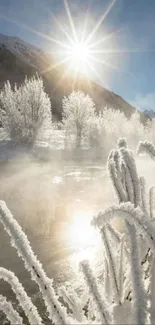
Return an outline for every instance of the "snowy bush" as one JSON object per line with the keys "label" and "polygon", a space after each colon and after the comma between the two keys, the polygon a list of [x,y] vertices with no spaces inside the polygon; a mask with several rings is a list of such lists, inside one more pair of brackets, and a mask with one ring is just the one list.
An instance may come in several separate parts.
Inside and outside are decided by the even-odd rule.
{"label": "snowy bush", "polygon": [[101,151],[99,152],[102,152],[102,150],[105,150],[106,142],[105,144],[106,138],[106,133],[104,124],[103,117],[101,113],[98,115],[93,116],[89,121],[88,134],[88,146],[89,144],[90,148],[94,148]]}
{"label": "snowy bush", "polygon": [[134,149],[137,145],[140,140],[144,140],[145,138],[150,136],[151,129],[146,127],[140,122],[140,118],[138,113],[136,113],[132,114],[130,118],[126,118],[123,112],[121,112],[112,108],[105,108],[102,113],[102,118],[103,124],[105,131],[105,136],[106,142],[105,140],[106,150],[107,152],[116,146],[117,139],[120,137],[124,137],[128,139],[127,140],[131,148]]}
{"label": "snowy bush", "polygon": [[3,127],[7,132],[11,139],[17,143],[33,144],[36,139],[38,134],[41,129],[50,125],[51,121],[51,107],[50,100],[48,96],[44,91],[43,82],[41,78],[37,76],[30,79],[25,78],[24,83],[19,87],[16,86],[12,88],[9,81],[5,84],[3,89],[0,94],[0,119],[2,122]]}
{"label": "snowy bush", "polygon": [[145,128],[146,132],[146,134],[145,138],[142,139],[142,138],[139,140],[143,140],[143,141],[147,139],[149,141],[155,143],[155,120],[154,118],[151,120],[147,121]]}
{"label": "snowy bush", "polygon": [[66,136],[66,143],[68,139],[68,138],[72,136],[73,137],[74,145],[78,149],[81,145],[83,140],[87,137],[90,123],[95,115],[95,106],[92,99],[87,95],[79,91],[73,91],[69,96],[64,98],[63,101],[63,119],[62,121]]}

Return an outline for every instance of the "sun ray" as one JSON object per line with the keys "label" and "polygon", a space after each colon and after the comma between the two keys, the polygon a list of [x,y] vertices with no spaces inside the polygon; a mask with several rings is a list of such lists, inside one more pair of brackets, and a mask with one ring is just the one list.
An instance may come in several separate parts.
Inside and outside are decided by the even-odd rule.
{"label": "sun ray", "polygon": [[75,42],[78,42],[77,36],[73,20],[71,14],[67,0],[64,0],[64,3],[66,11],[69,21],[71,28],[71,30],[73,34],[73,36],[75,40]]}
{"label": "sun ray", "polygon": [[73,80],[72,87],[72,92],[75,88],[75,86],[77,79],[78,71],[78,67],[76,67]]}
{"label": "sun ray", "polygon": [[90,0],[87,7],[87,9],[84,21],[83,29],[81,37],[81,43],[83,43],[85,39],[86,33],[86,28],[88,23],[88,19],[90,6]]}
{"label": "sun ray", "polygon": [[[73,81],[72,86],[74,90],[74,88],[77,80],[81,78],[82,75],[87,76],[87,82],[92,74],[91,71],[96,76],[97,80],[103,83],[103,82],[97,70],[97,63],[102,64],[112,69],[119,71],[121,71],[121,68],[115,65],[115,62],[111,64],[108,60],[110,58],[106,55],[115,54],[120,55],[126,53],[153,52],[155,51],[155,49],[141,48],[126,48],[122,49],[116,48],[111,48],[103,47],[105,48],[98,47],[108,39],[114,36],[124,28],[122,27],[110,33],[99,39],[95,35],[103,22],[113,7],[117,0],[111,0],[106,10],[99,19],[97,23],[89,34],[87,30],[88,28],[90,5],[91,0],[89,0],[85,17],[83,24],[83,28],[80,28],[80,33],[77,33],[72,15],[70,9],[68,0],[63,0],[66,13],[67,20],[69,25],[69,32],[66,23],[62,24],[52,12],[51,17],[60,30],[64,35],[67,41],[61,41],[61,39],[58,39],[45,34],[20,22],[0,14],[0,18],[4,19],[47,40],[55,45],[55,49],[51,47],[51,59],[54,54],[56,58],[52,65],[52,59],[50,65],[45,68],[40,72],[44,74],[51,71],[64,65],[62,74],[55,88],[56,90],[66,76],[71,72],[73,77]],[[94,39],[94,34],[96,38],[96,42]],[[93,42],[90,41],[93,39]]]}
{"label": "sun ray", "polygon": [[55,92],[56,91],[58,87],[64,79],[68,74],[70,69],[70,65],[64,72],[59,80],[56,85],[53,89],[52,91]]}
{"label": "sun ray", "polygon": [[83,69],[82,67],[83,73],[84,75],[88,77],[88,70],[85,63],[84,65],[83,63]]}
{"label": "sun ray", "polygon": [[93,72],[96,76],[97,78],[101,83],[102,84],[103,84],[103,80],[101,79],[100,75],[96,70],[90,63],[89,61],[88,64],[89,67]]}
{"label": "sun ray", "polygon": [[0,14],[0,18],[2,18],[9,22],[10,22],[18,26],[35,34],[47,40],[49,40],[49,41],[62,46],[63,47],[67,49],[70,49],[70,46],[65,43],[64,43],[45,34],[36,30],[36,29],[30,27],[24,24],[13,19],[8,18],[7,16],[3,15]]}
{"label": "sun ray", "polygon": [[[78,66],[76,66],[76,74],[74,75],[74,79],[76,78],[77,81],[80,75],[80,79],[82,77],[83,80],[83,77],[87,77],[88,78],[84,79],[84,83],[87,83],[89,88],[92,89],[90,78],[89,73],[87,68],[89,67],[85,65],[87,64],[82,64],[82,66],[79,72]],[[81,72],[82,70],[82,74]],[[74,85],[75,87],[75,84]]]}
{"label": "sun ray", "polygon": [[87,81],[88,86],[91,91],[92,89],[92,83],[89,77],[88,77],[86,81]]}
{"label": "sun ray", "polygon": [[90,50],[90,53],[95,54],[114,54],[129,53],[150,52],[154,52],[155,50],[155,49],[148,49],[136,48],[134,49],[114,49],[98,50],[99,49],[95,50]]}
{"label": "sun ray", "polygon": [[95,34],[105,19],[106,17],[109,13],[114,5],[116,1],[117,0],[112,0],[112,1],[105,12],[104,13],[101,17],[91,33],[89,35],[85,43],[88,44],[91,40],[92,38]]}
{"label": "sun ray", "polygon": [[133,73],[125,71],[123,71],[120,69],[121,68],[110,63],[105,60],[101,60],[90,55],[91,60],[96,62],[99,63],[103,64],[108,67],[112,69],[114,69],[122,73],[122,72],[126,74],[127,75],[134,77],[136,77]]}
{"label": "sun ray", "polygon": [[93,61],[97,63],[102,63],[100,64],[106,65],[106,66],[116,70],[120,70],[120,68],[112,64],[105,60],[102,60],[92,56],[93,55],[90,55],[90,59]]}
{"label": "sun ray", "polygon": [[86,70],[86,66],[84,66],[84,71],[83,71],[85,76],[88,78],[86,79],[89,89],[92,90],[92,85],[88,71],[88,66]]}
{"label": "sun ray", "polygon": [[90,49],[91,49],[96,46],[104,42],[108,39],[109,39],[114,36],[118,33],[124,29],[124,27],[122,27],[120,28],[115,31],[114,31],[111,33],[102,38],[97,41],[93,43],[88,46],[89,48]]}
{"label": "sun ray", "polygon": [[63,25],[62,27],[62,25],[54,15],[52,12],[51,15],[53,19],[60,29],[64,34],[67,38],[70,43],[70,44],[74,45],[74,41],[73,40],[69,35],[67,31],[65,29]]}
{"label": "sun ray", "polygon": [[67,56],[66,58],[52,65],[51,65],[45,69],[40,71],[42,72],[40,73],[46,73],[51,71],[56,68],[61,66],[62,64],[67,63],[68,60],[69,62],[69,58]]}

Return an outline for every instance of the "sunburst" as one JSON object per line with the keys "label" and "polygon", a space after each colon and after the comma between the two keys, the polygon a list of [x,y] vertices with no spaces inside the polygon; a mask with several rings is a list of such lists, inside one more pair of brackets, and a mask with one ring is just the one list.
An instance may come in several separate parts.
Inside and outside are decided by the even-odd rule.
{"label": "sunburst", "polygon": [[[114,69],[118,71],[121,69],[114,62],[110,63],[110,55],[117,54],[122,54],[140,52],[154,51],[153,49],[141,48],[135,48],[131,49],[127,48],[123,49],[116,48],[106,48],[105,42],[111,38],[115,39],[116,34],[118,34],[122,29],[122,28],[115,30],[111,33],[107,34],[103,37],[99,38],[97,34],[98,34],[99,29],[107,16],[113,8],[117,0],[109,0],[109,5],[105,11],[98,20],[94,27],[88,33],[88,22],[90,14],[90,9],[89,2],[88,6],[83,24],[81,25],[82,32],[80,37],[75,25],[68,2],[68,0],[64,0],[64,6],[69,24],[69,29],[66,28],[59,19],[56,18],[53,13],[50,13],[53,20],[58,27],[60,32],[59,35],[60,37],[52,37],[26,25],[22,23],[15,20],[11,19],[7,16],[0,14],[0,18],[4,19],[15,24],[20,27],[33,33],[40,37],[44,38],[45,40],[49,41],[49,48],[51,43],[55,44],[55,51],[53,47],[52,52],[55,56],[55,62],[47,67],[42,71],[43,73],[52,71],[52,70],[63,66],[62,75],[56,87],[60,84],[69,73],[72,73],[73,79],[73,88],[80,73],[89,76],[92,74],[102,83],[102,77],[99,72],[97,66],[101,64],[110,69]],[[63,35],[63,42],[61,39],[61,34]],[[65,35],[66,40],[64,40]]]}
{"label": "sunburst", "polygon": [[[74,76],[74,84],[76,81],[76,79],[79,74],[89,75],[89,72],[93,72],[93,74],[98,75],[98,74],[94,67],[94,62],[103,63],[97,56],[102,51],[97,49],[98,44],[103,43],[105,39],[98,40],[96,39],[93,44],[92,40],[106,17],[115,4],[116,0],[112,0],[106,10],[102,15],[92,30],[87,34],[86,29],[87,25],[88,13],[88,9],[86,15],[83,25],[82,31],[82,35],[79,37],[78,33],[75,26],[67,0],[64,0],[64,4],[69,23],[70,27],[70,32],[67,32],[63,25],[61,23],[56,17],[52,15],[53,18],[60,30],[64,34],[66,38],[66,42],[59,42],[60,48],[62,45],[62,49],[54,52],[57,56],[57,61],[61,56],[61,59],[58,65],[66,65],[67,73],[71,72]],[[54,68],[54,66],[50,66],[49,70]],[[110,37],[114,34],[112,33],[108,36]],[[104,38],[106,39],[109,37],[107,36]],[[105,60],[104,64],[106,64]]]}

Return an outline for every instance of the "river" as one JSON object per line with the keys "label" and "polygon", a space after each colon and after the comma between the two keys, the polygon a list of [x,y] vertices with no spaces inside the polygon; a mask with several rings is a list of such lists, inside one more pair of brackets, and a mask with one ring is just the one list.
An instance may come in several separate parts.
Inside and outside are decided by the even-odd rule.
{"label": "river", "polygon": [[[99,235],[95,229],[93,229],[90,223],[93,216],[97,211],[112,203],[115,199],[111,184],[106,172],[106,166],[100,161],[99,163],[66,161],[52,162],[41,162],[25,156],[24,158],[16,159],[1,163],[0,174],[1,183],[0,192],[0,198],[4,200],[24,230],[32,246],[33,250],[43,265],[44,269],[49,277],[53,278],[55,286],[60,286],[67,281],[74,284],[79,281],[79,262],[83,259],[89,259],[92,263],[96,263],[100,246],[101,247]],[[31,294],[36,293],[36,288],[32,281],[30,281],[30,276],[24,268],[23,263],[18,257],[15,249],[10,246],[10,240],[4,231],[2,225],[0,225],[0,245],[1,249],[0,258],[0,265],[13,271]],[[8,292],[8,286],[1,281],[1,292]]]}
{"label": "river", "polygon": [[[53,278],[53,283],[56,288],[69,283],[70,286],[77,288],[81,285],[82,275],[79,271],[79,262],[84,259],[88,259],[93,269],[98,272],[98,276],[103,276],[102,272],[103,254],[104,254],[101,240],[99,235],[95,229],[90,225],[93,215],[105,207],[117,202],[113,190],[105,165],[102,161],[98,162],[57,161],[47,162],[41,162],[27,156],[20,158],[12,159],[6,162],[1,162],[0,169],[0,199],[4,200],[25,232],[31,244],[33,250],[42,264],[45,271],[50,278]],[[10,238],[5,232],[2,225],[0,225],[0,265],[13,271],[18,277],[30,295],[34,297],[38,292],[38,287],[30,280],[30,275],[25,269],[22,261],[18,258],[16,250],[10,246]],[[137,160],[139,174],[145,176],[147,181],[147,185],[154,184],[155,167],[155,163],[145,158]],[[13,299],[13,295],[8,285],[0,280],[1,293]]]}

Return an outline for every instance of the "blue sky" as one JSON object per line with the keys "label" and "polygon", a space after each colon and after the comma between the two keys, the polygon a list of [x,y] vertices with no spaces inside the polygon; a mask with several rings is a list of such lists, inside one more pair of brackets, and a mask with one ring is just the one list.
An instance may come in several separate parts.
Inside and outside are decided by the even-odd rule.
{"label": "blue sky", "polygon": [[[101,54],[97,57],[108,62],[115,68],[107,67],[102,64],[96,63],[95,67],[99,75],[99,80],[96,76],[98,82],[102,83],[103,86],[115,92],[141,109],[155,109],[155,27],[155,0],[116,0],[111,10],[97,31],[92,41],[102,38],[111,33],[115,33],[111,37],[103,42],[98,49],[106,50],[109,49],[114,51],[114,53]],[[63,24],[67,25],[67,29],[71,35],[63,0],[0,0],[0,33],[19,37],[24,40],[40,47],[48,51],[56,51],[56,44],[44,38],[31,31],[33,30],[54,38],[66,41],[65,37],[56,24],[54,20],[53,15]],[[104,13],[111,0],[68,0],[68,2],[72,15],[77,30],[83,27],[84,19],[87,11],[88,13],[88,31],[91,31]]]}

